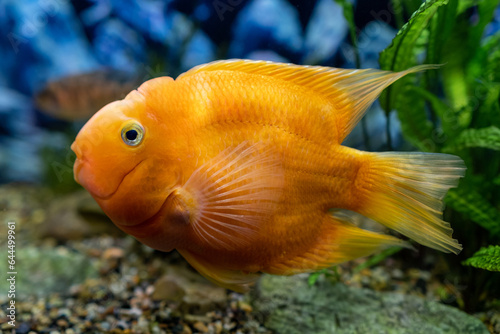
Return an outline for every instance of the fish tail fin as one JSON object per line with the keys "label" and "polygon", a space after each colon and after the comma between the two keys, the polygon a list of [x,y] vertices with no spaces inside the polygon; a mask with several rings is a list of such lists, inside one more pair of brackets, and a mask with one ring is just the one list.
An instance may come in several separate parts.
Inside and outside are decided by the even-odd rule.
{"label": "fish tail fin", "polygon": [[322,269],[354,259],[367,256],[384,249],[393,246],[405,247],[410,248],[408,243],[395,237],[364,230],[351,223],[344,217],[326,214],[323,220],[323,231],[309,250],[292,257],[287,257],[272,264],[262,270],[266,273],[280,275],[291,275],[306,272],[316,271]]}
{"label": "fish tail fin", "polygon": [[385,152],[383,153],[366,153],[366,159],[360,168],[354,185],[359,205],[356,211],[389,227],[416,241],[421,244],[445,252],[451,252],[458,254],[462,248],[458,242],[451,237],[453,231],[448,223],[442,220],[442,213],[444,205],[442,200],[449,189],[457,186],[459,178],[464,176],[466,167],[463,161],[457,156],[435,153],[405,153]]}

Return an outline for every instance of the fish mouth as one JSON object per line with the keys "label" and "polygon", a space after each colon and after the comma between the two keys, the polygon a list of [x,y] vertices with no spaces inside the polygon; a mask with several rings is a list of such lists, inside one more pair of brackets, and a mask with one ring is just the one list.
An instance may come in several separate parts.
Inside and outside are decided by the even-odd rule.
{"label": "fish mouth", "polygon": [[92,188],[97,188],[90,182],[86,182],[85,177],[81,178],[81,172],[84,167],[88,166],[85,160],[81,160],[80,158],[77,158],[74,165],[74,175],[75,181],[84,187],[95,199],[104,200],[109,200],[112,196],[116,194],[126,177],[139,167],[146,159],[142,160],[138,163],[131,169],[122,176],[118,183],[116,187],[113,191],[109,193],[104,195],[100,194]]}

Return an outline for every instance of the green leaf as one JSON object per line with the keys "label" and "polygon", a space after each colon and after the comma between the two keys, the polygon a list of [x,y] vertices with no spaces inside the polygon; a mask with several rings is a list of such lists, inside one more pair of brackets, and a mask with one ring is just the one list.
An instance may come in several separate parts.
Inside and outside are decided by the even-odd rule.
{"label": "green leaf", "polygon": [[428,0],[414,13],[410,19],[397,34],[390,45],[380,54],[379,62],[382,69],[396,71],[404,70],[411,66],[408,65],[414,64],[413,48],[418,38],[427,27],[428,23],[439,7],[449,2],[446,0]]}
{"label": "green leaf", "polygon": [[491,82],[500,82],[500,31],[495,34],[486,38],[481,50],[488,54],[485,64],[484,64],[486,68],[482,68],[485,73],[483,75]]}
{"label": "green leaf", "polygon": [[[452,33],[457,13],[457,8],[459,1],[451,1],[445,6],[440,7],[434,17],[432,18],[432,22],[430,26],[430,34],[427,48],[426,63],[433,64],[437,64],[441,63],[442,51],[445,42]],[[434,75],[437,72],[429,71],[428,74]]]}
{"label": "green leaf", "polygon": [[[465,128],[469,126],[470,120],[474,117],[469,113],[475,111],[468,108],[463,108],[471,101],[470,97],[476,94],[475,87],[479,78],[475,73],[479,70],[481,76],[484,76],[484,65],[477,69],[474,63],[473,59],[482,52],[480,46],[484,29],[491,20],[494,14],[494,10],[500,1],[497,0],[482,0],[473,2],[465,1],[459,1],[457,12],[460,13],[455,20],[455,28],[443,47],[443,56],[442,61],[447,64],[443,69],[443,79],[444,83],[443,87],[447,97],[454,110],[461,110],[464,112],[459,115],[460,127]],[[472,6],[477,6],[476,14],[474,16],[474,23],[471,23],[471,14],[463,9],[465,9]]]}
{"label": "green leaf", "polygon": [[496,245],[490,245],[490,246],[482,248],[478,251],[470,258],[462,262],[463,265],[473,266],[474,267],[491,271],[500,271],[500,246]]}
{"label": "green leaf", "polygon": [[456,131],[455,123],[456,124],[454,115],[456,114],[454,110],[439,98],[435,95],[428,91],[420,87],[416,86],[411,86],[409,89],[409,93],[418,96],[423,99],[429,102],[434,112],[439,118],[441,121],[441,125],[445,134],[449,136]]}
{"label": "green leaf", "polygon": [[[453,149],[457,150],[465,148],[477,147],[490,149],[495,150],[500,150],[500,129],[494,126],[490,126],[490,127],[478,129],[467,129],[461,132],[461,133],[450,145]],[[447,151],[451,151],[448,147]]]}
{"label": "green leaf", "polygon": [[353,269],[353,273],[357,273],[365,269],[376,265],[388,257],[400,251],[403,248],[395,246],[397,247],[392,247],[388,248],[377,254],[369,258],[369,259],[357,266]]}
{"label": "green leaf", "polygon": [[402,132],[407,140],[420,150],[425,151],[436,151],[435,143],[431,140],[433,127],[424,111],[425,107],[424,100],[418,94],[412,94],[413,85],[408,84],[403,87],[400,94],[406,95],[406,99],[398,99],[396,106],[398,119],[400,120]]}
{"label": "green leaf", "polygon": [[469,47],[476,51],[478,49],[481,42],[484,30],[487,24],[491,22],[494,16],[496,7],[498,7],[500,3],[500,0],[484,0],[480,1],[479,0],[478,9],[479,18],[475,24],[470,28]]}
{"label": "green leaf", "polygon": [[471,7],[475,5],[477,5],[478,0],[458,0],[458,6],[457,11],[459,14],[462,13]]}
{"label": "green leaf", "polygon": [[354,19],[354,12],[353,5],[350,1],[346,0],[335,0],[335,2],[339,4],[343,9],[343,13],[345,18],[348,23],[351,41],[353,45],[355,54],[356,68],[360,68],[361,66],[356,32],[357,30]]}
{"label": "green leaf", "polygon": [[[391,45],[380,54],[379,62],[382,69],[394,71],[399,71],[404,70],[416,64],[416,57],[414,48],[417,46],[417,42],[421,34],[427,29],[428,23],[439,7],[447,3],[449,0],[426,0],[412,16],[409,21],[405,24],[392,41]],[[397,99],[402,98],[401,90],[408,78],[403,78],[387,88],[380,98],[381,104],[387,114],[394,108]]]}
{"label": "green leaf", "polygon": [[324,269],[319,271],[311,273],[308,277],[308,284],[309,286],[313,286],[317,281],[319,279],[320,275],[324,273]]}
{"label": "green leaf", "polygon": [[403,16],[404,7],[403,6],[402,0],[392,0],[391,3],[392,3],[392,7],[394,14],[396,26],[398,29],[402,27],[404,23]]}
{"label": "green leaf", "polygon": [[321,275],[323,275],[328,278],[330,278],[334,281],[340,281],[340,275],[337,270],[337,266],[333,266],[329,268],[325,268],[315,272],[311,273],[308,278],[308,284],[309,286],[313,286],[318,280]]}
{"label": "green leaf", "polygon": [[497,177],[493,179],[492,183],[496,185],[500,185],[500,175],[498,176]]}
{"label": "green leaf", "polygon": [[456,211],[461,213],[468,217],[476,223],[489,231],[494,236],[500,236],[500,212],[473,187],[464,182],[459,188],[450,189],[445,198],[446,203]]}
{"label": "green leaf", "polygon": [[405,10],[408,15],[409,16],[417,10],[419,9],[419,8],[422,4],[422,0],[401,0],[401,2]]}

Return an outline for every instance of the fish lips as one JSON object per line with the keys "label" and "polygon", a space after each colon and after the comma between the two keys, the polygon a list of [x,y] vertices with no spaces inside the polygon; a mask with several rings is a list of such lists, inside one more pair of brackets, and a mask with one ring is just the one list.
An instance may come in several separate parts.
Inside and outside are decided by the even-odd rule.
{"label": "fish lips", "polygon": [[111,178],[99,178],[98,174],[86,158],[82,153],[79,147],[76,143],[72,143],[71,148],[75,153],[77,157],[74,163],[73,170],[75,181],[84,187],[94,197],[100,199],[109,199],[118,190],[120,182],[115,185]]}
{"label": "fish lips", "polygon": [[96,178],[90,167],[86,161],[77,158],[74,164],[73,169],[75,181],[85,188],[94,197],[101,199],[108,199],[116,192],[117,188],[112,190],[106,189],[96,181]]}

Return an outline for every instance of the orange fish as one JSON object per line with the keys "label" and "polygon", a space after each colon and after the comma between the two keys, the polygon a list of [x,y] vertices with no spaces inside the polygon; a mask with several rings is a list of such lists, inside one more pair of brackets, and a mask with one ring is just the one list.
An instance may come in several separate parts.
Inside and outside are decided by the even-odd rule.
{"label": "orange fish", "polygon": [[445,154],[388,152],[380,153],[364,152],[340,145],[383,89],[406,74],[434,67],[425,64],[399,73],[371,69],[357,70],[242,60],[227,60],[198,66],[174,79],[167,77],[152,79],[133,91],[123,100],[110,103],[95,114],[81,130],[72,146],[77,158],[74,167],[75,179],[89,191],[105,212],[118,227],[150,247],[163,251],[178,250],[194,268],[207,278],[227,288],[242,292],[257,279],[260,273],[284,275],[313,271],[370,254],[387,246],[407,244],[397,238],[364,230],[349,222],[348,216],[338,214],[338,208],[355,211],[407,236],[421,244],[446,252],[458,253],[462,247],[451,237],[452,229],[442,218],[442,199],[449,188],[456,186],[466,169],[461,158]]}

